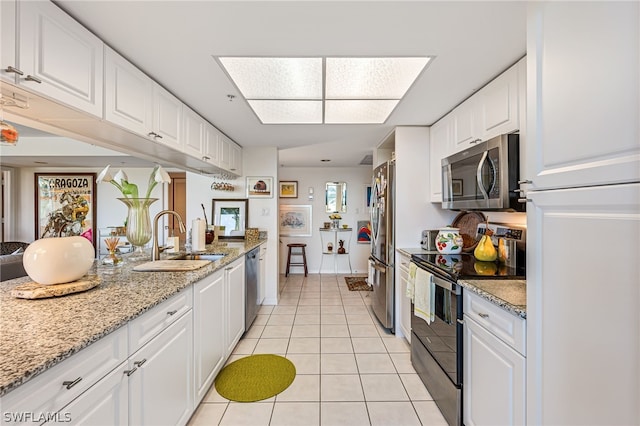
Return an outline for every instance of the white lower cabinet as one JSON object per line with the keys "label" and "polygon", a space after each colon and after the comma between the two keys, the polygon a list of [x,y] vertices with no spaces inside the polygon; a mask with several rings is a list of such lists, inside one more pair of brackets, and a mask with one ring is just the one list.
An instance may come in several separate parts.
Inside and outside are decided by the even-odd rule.
{"label": "white lower cabinet", "polygon": [[260,256],[259,260],[260,264],[259,271],[258,297],[258,305],[262,305],[265,298],[266,290],[266,261],[267,257],[266,250],[267,252],[267,247],[263,245],[260,249]]}
{"label": "white lower cabinet", "polygon": [[227,322],[226,347],[226,353],[230,354],[233,350],[244,332],[245,326],[245,271],[244,256],[228,265],[224,270],[225,276],[225,285],[227,306],[226,313]]}
{"label": "white lower cabinet", "polygon": [[194,285],[194,361],[195,397],[194,408],[198,405],[209,389],[217,373],[221,368],[226,358],[225,331],[225,271],[218,271]]}
{"label": "white lower cabinet", "polygon": [[409,275],[409,270],[411,258],[403,253],[398,251],[398,274],[400,287],[399,300],[399,306],[400,314],[398,315],[399,319],[399,327],[402,334],[409,343],[411,339],[411,300],[406,295],[406,290],[408,285]]}
{"label": "white lower cabinet", "polygon": [[189,311],[130,357],[128,366],[129,382],[129,425],[182,425],[187,423],[193,411],[193,395],[192,376],[193,366],[192,343],[192,311]]}
{"label": "white lower cabinet", "polygon": [[[524,349],[524,320],[513,315],[469,292],[464,292],[465,301],[463,356],[463,421],[466,426],[479,425],[522,425],[526,423],[526,357],[519,351]],[[507,336],[508,344],[500,336]],[[470,314],[466,314],[468,306]]]}

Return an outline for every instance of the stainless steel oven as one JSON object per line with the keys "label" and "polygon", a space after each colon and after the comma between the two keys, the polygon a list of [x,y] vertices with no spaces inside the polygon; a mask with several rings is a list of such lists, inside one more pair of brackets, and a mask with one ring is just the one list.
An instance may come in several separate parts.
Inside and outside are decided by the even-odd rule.
{"label": "stainless steel oven", "polygon": [[[434,320],[428,324],[425,320],[414,315],[412,305],[411,328],[411,360],[414,368],[425,385],[447,421],[451,425],[461,425],[462,405],[462,339],[463,335],[462,322],[463,309],[462,288],[454,282],[434,275],[432,279],[434,284],[435,310]],[[419,267],[429,270],[417,263]]]}

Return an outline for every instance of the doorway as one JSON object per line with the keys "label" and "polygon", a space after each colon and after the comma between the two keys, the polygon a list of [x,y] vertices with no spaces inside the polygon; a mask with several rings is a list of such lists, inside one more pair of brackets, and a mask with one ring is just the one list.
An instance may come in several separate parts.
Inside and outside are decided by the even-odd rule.
{"label": "doorway", "polygon": [[[171,181],[168,186],[168,209],[175,211],[186,221],[186,172],[170,172],[169,174]],[[167,215],[167,236],[178,236],[182,247],[186,241],[186,232],[181,234],[177,220],[174,215]]]}

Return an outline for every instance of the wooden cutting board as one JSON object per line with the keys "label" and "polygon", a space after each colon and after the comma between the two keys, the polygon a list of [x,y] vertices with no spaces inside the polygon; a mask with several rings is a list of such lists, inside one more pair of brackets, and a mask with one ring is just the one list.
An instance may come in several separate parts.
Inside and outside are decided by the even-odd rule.
{"label": "wooden cutting board", "polygon": [[85,291],[100,285],[101,279],[96,275],[86,275],[80,279],[72,282],[59,284],[47,285],[43,285],[33,281],[18,285],[10,292],[13,297],[25,299],[38,299],[62,296]]}
{"label": "wooden cutting board", "polygon": [[160,260],[156,261],[148,262],[136,266],[132,269],[135,271],[176,271],[189,271],[198,269],[210,263],[210,260]]}

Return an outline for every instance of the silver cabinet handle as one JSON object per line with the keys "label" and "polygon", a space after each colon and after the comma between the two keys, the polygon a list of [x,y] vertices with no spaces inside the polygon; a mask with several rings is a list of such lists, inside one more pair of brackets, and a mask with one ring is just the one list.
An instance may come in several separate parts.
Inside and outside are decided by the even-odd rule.
{"label": "silver cabinet handle", "polygon": [[31,75],[27,75],[25,78],[25,80],[30,81],[36,82],[36,83],[40,84],[43,82],[38,78],[36,77]]}
{"label": "silver cabinet handle", "polygon": [[469,142],[471,144],[475,144],[482,141],[480,138],[476,138],[478,139],[475,139]]}
{"label": "silver cabinet handle", "polygon": [[20,75],[21,77],[24,73],[20,70],[12,66],[8,66],[5,70],[5,72],[14,73]]}
{"label": "silver cabinet handle", "polygon": [[203,155],[202,160],[206,161],[210,160],[210,157],[206,156],[204,156]]}
{"label": "silver cabinet handle", "polygon": [[171,310],[173,311],[169,311],[168,310],[167,315],[171,316],[177,313],[177,310]]}
{"label": "silver cabinet handle", "polygon": [[148,136],[153,137],[154,137],[154,138],[158,136],[155,132],[151,131],[153,132],[149,132],[148,135]]}
{"label": "silver cabinet handle", "polygon": [[485,319],[489,317],[489,314],[483,313],[478,313],[478,314],[481,318],[485,318]]}
{"label": "silver cabinet handle", "polygon": [[518,198],[517,201],[519,203],[525,203],[530,202],[533,200],[526,198]]}
{"label": "silver cabinet handle", "polygon": [[162,139],[163,137],[163,136],[159,134],[155,134],[155,138],[158,139]]}
{"label": "silver cabinet handle", "polygon": [[139,361],[134,362],[134,365],[138,367],[140,367],[147,361],[146,358]]}
{"label": "silver cabinet handle", "polygon": [[519,184],[532,184],[532,181],[530,180],[526,180],[527,179],[523,180],[519,180],[518,183]]}
{"label": "silver cabinet handle", "polygon": [[137,370],[137,367],[132,368],[134,369],[129,370],[125,370],[124,373],[125,374],[129,377],[130,376]]}
{"label": "silver cabinet handle", "polygon": [[82,379],[82,377],[79,377],[72,381],[65,381],[62,383],[64,387],[65,385],[66,387],[66,389],[70,389],[80,382]]}

